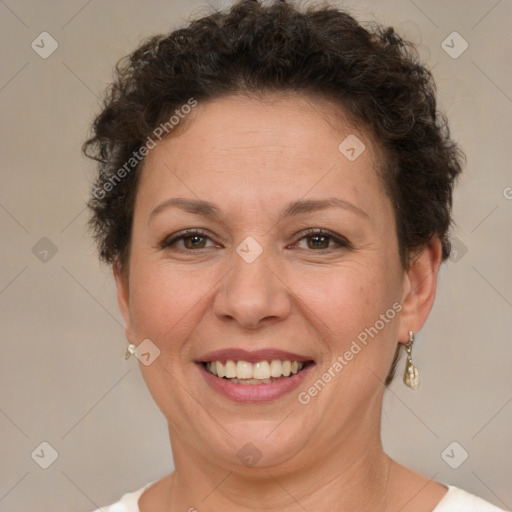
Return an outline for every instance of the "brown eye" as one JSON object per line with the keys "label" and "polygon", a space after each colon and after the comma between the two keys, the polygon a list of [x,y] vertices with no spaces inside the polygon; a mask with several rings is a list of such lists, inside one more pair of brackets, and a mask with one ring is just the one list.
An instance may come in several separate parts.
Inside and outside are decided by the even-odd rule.
{"label": "brown eye", "polygon": [[204,248],[205,241],[206,237],[201,236],[197,235],[191,235],[193,236],[182,237],[183,242],[184,240],[184,245],[187,249],[191,249]]}
{"label": "brown eye", "polygon": [[[164,240],[160,245],[160,249],[170,249],[174,247],[178,250],[187,251],[193,250],[206,249],[215,245],[211,239],[202,230],[193,230],[191,229],[174,234]],[[211,241],[213,245],[207,246],[208,241]]]}
{"label": "brown eye", "polygon": [[[328,251],[336,249],[351,248],[351,244],[343,237],[321,229],[313,229],[305,232],[298,242],[297,241],[297,246],[315,251]],[[302,240],[306,240],[306,247],[298,245]]]}
{"label": "brown eye", "polygon": [[308,236],[307,239],[312,243],[308,243],[308,247],[314,249],[326,249],[329,247],[330,237],[322,235],[315,235],[313,236]]}

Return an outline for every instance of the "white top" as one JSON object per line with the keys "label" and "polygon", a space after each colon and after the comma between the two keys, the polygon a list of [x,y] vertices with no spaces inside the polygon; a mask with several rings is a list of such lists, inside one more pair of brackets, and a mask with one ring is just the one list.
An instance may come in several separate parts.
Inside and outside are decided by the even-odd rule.
{"label": "white top", "polygon": [[[436,507],[432,512],[505,512],[505,511],[459,488],[444,484],[448,489],[448,491]],[[155,481],[134,492],[124,494],[119,501],[109,506],[98,509],[92,512],[140,512],[138,505],[138,501],[143,492],[151,485],[157,481]]]}

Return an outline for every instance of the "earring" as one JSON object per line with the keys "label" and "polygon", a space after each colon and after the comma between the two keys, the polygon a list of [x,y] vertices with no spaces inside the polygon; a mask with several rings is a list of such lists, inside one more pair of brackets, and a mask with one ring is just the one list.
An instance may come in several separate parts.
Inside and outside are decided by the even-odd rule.
{"label": "earring", "polygon": [[129,344],[126,351],[125,356],[125,360],[129,359],[132,355],[135,355],[136,345],[132,344]]}
{"label": "earring", "polygon": [[414,341],[414,336],[413,331],[409,331],[409,339],[405,347],[407,354],[407,358],[404,376],[403,380],[406,385],[413,390],[417,389],[420,383],[420,376],[418,368],[413,365],[412,358],[412,348]]}

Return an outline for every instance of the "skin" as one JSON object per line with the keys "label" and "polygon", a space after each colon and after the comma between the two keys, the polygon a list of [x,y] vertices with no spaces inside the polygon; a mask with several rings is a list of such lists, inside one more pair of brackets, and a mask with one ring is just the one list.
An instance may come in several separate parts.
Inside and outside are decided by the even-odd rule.
{"label": "skin", "polygon": [[[426,320],[434,300],[442,249],[437,238],[416,255],[407,271],[400,264],[393,209],[377,173],[379,153],[367,134],[349,124],[340,108],[325,99],[277,93],[259,98],[239,95],[199,103],[186,120],[186,128],[161,142],[147,155],[137,193],[129,262],[126,268],[114,267],[120,308],[125,319],[127,340],[136,345],[149,338],[161,352],[150,366],[139,365],[153,398],[167,419],[176,471],[146,490],[138,502],[141,512],[179,510],[300,511],[432,511],[447,489],[391,461],[381,447],[380,424],[384,385],[397,342],[406,343],[409,329],[417,334]],[[240,404],[221,396],[208,386],[193,361],[213,350],[234,347],[256,350],[270,347],[307,355],[317,363],[298,390],[270,403]],[[397,301],[403,308],[306,406],[298,402],[297,393],[311,387],[367,326],[371,326]],[[330,208],[277,220],[285,205],[299,199],[322,199],[340,198],[365,211],[365,215],[343,208]],[[212,219],[169,206],[151,217],[151,212],[163,201],[178,197],[214,202],[221,212]],[[349,161],[337,148],[349,134],[356,134],[367,148],[355,161]],[[250,265],[236,253],[236,247],[251,235],[264,250]],[[189,227],[205,229],[207,237],[179,241],[173,246],[162,248],[160,243],[171,235]],[[246,468],[236,454],[249,441],[262,453],[257,465]],[[302,235],[307,228],[322,228],[347,239],[351,247],[339,246],[334,240]]]}

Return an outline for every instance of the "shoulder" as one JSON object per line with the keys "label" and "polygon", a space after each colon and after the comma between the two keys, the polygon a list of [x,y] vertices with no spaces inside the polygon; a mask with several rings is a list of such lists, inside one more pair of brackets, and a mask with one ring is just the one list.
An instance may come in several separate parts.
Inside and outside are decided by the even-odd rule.
{"label": "shoulder", "polygon": [[155,482],[151,482],[146,485],[140,489],[132,492],[126,493],[121,496],[120,500],[108,506],[97,509],[92,512],[139,512],[139,499],[145,490]]}
{"label": "shoulder", "polygon": [[448,491],[436,507],[433,512],[504,512],[503,510],[480,498],[454,486],[446,485],[448,487]]}

